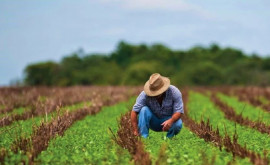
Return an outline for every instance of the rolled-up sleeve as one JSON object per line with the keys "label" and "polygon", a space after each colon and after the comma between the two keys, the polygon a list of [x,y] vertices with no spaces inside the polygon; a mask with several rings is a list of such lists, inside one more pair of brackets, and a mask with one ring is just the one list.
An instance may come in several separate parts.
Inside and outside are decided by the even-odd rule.
{"label": "rolled-up sleeve", "polygon": [[179,112],[183,114],[184,112],[184,107],[182,98],[182,94],[181,94],[180,90],[175,87],[173,91],[173,102],[174,100],[173,109],[173,113]]}
{"label": "rolled-up sleeve", "polygon": [[136,102],[133,107],[133,111],[138,112],[140,112],[141,108],[146,105],[146,95],[144,91],[142,91],[138,97],[137,96]]}

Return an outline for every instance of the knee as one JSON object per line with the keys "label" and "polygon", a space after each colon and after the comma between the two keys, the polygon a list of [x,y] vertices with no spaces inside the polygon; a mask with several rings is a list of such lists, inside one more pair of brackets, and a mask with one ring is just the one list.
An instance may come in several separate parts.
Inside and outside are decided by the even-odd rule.
{"label": "knee", "polygon": [[150,108],[147,106],[143,106],[140,111],[140,114],[146,114],[151,113]]}
{"label": "knee", "polygon": [[174,129],[178,131],[182,129],[182,120],[180,119],[176,121],[174,125]]}
{"label": "knee", "polygon": [[152,113],[149,107],[145,106],[143,107],[142,107],[139,113],[139,119],[140,117],[145,118],[145,117],[149,119],[152,117]]}

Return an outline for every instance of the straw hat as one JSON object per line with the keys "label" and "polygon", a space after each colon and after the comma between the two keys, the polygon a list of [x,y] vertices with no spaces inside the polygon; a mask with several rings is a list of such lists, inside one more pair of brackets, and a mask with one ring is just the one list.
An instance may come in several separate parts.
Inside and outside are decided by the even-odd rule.
{"label": "straw hat", "polygon": [[156,96],[162,94],[164,92],[169,88],[170,84],[170,79],[166,77],[161,76],[159,73],[155,73],[153,74],[152,74],[147,82],[145,83],[144,88],[144,92],[145,92],[147,96]]}

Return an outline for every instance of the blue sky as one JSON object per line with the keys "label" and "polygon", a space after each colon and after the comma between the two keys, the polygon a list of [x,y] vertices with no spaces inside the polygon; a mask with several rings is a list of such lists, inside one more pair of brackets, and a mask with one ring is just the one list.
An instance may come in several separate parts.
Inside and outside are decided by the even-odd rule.
{"label": "blue sky", "polygon": [[58,61],[64,56],[83,48],[86,53],[108,53],[114,50],[116,45],[121,39],[135,44],[142,43],[150,44],[155,43],[162,43],[174,49],[187,49],[195,45],[208,45],[215,42],[223,46],[230,46],[241,49],[247,53],[257,53],[263,56],[270,55],[270,2],[266,0],[247,0],[243,1],[227,0],[203,0],[205,1],[191,0],[187,1],[179,0],[71,0],[0,0],[0,85],[8,85],[11,79],[22,78],[25,66],[31,63],[48,60]]}

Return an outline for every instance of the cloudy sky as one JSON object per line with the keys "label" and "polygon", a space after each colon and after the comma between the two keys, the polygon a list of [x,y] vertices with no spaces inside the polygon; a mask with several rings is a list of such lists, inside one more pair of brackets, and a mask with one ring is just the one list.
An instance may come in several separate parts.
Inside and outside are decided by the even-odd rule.
{"label": "cloudy sky", "polygon": [[48,60],[59,61],[62,57],[71,53],[82,47],[86,53],[100,52],[101,53],[108,53],[114,50],[117,43],[121,40],[125,40],[134,44],[143,43],[150,44],[158,42],[166,45],[174,49],[186,49],[198,44],[205,45],[215,42],[223,46],[230,46],[241,49],[247,53],[257,53],[263,56],[270,55],[270,0],[237,0],[203,0],[205,1],[192,0],[84,0],[0,0],[0,85],[8,85],[11,79],[22,78],[25,66],[31,63]]}

